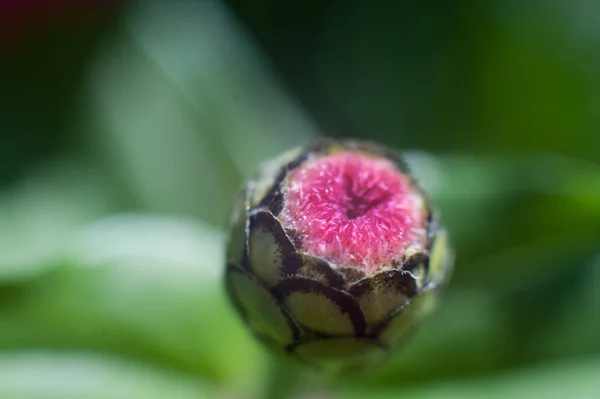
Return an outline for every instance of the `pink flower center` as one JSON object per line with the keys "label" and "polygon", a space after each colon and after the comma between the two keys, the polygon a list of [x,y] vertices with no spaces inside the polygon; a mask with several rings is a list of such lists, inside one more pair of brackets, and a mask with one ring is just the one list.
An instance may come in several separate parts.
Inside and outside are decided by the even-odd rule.
{"label": "pink flower center", "polygon": [[426,237],[425,220],[426,216],[422,196],[411,187],[409,179],[390,161],[352,151],[346,151],[309,161],[291,173],[285,193],[285,206],[281,218],[285,227],[295,230],[300,235],[302,250],[312,255],[323,257],[337,266],[360,267],[369,273],[400,259],[407,248],[413,246],[421,249]]}

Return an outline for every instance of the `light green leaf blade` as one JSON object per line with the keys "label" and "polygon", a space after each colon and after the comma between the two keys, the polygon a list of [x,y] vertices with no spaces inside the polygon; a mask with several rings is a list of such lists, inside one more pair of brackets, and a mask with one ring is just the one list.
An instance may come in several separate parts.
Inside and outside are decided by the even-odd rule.
{"label": "light green leaf blade", "polygon": [[511,371],[487,377],[462,379],[447,381],[432,382],[420,388],[411,389],[353,390],[344,392],[336,397],[347,399],[387,399],[403,397],[414,399],[431,399],[435,398],[454,399],[478,399],[482,398],[499,399],[511,398],[518,399],[540,399],[565,398],[594,399],[600,396],[600,382],[598,378],[598,370],[600,370],[600,358],[582,358],[518,369]]}
{"label": "light green leaf blade", "polygon": [[214,390],[201,381],[130,361],[98,355],[77,353],[33,352],[4,354],[0,355],[0,397],[10,399],[160,399],[166,398],[179,399],[192,399],[215,398]]}
{"label": "light green leaf blade", "polygon": [[14,186],[0,194],[0,281],[16,283],[34,277],[62,258],[76,231],[91,221],[108,214],[115,204],[115,198],[103,175],[86,163],[75,159],[64,159],[59,162],[50,162],[38,168],[33,168],[27,177]]}
{"label": "light green leaf blade", "polygon": [[50,274],[39,279],[26,290],[27,294],[16,303],[0,308],[0,345],[5,348],[21,348],[30,346],[79,347],[108,351],[136,357],[166,367],[202,376],[212,381],[231,384],[250,391],[258,387],[266,365],[263,352],[243,327],[225,297],[221,279],[224,255],[222,235],[211,226],[176,217],[136,214],[127,214],[101,220],[84,229],[70,251],[70,266],[58,267]]}

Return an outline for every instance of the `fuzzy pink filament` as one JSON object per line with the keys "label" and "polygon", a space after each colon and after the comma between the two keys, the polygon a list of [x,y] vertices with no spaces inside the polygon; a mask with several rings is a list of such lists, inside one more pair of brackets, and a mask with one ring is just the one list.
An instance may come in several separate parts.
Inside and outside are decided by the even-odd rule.
{"label": "fuzzy pink filament", "polygon": [[285,193],[285,206],[282,218],[284,225],[300,234],[302,249],[307,253],[325,258],[336,266],[358,267],[369,273],[400,259],[408,246],[420,246],[425,236],[425,213],[422,197],[412,189],[408,178],[390,161],[352,151],[346,151],[309,161],[291,173]]}

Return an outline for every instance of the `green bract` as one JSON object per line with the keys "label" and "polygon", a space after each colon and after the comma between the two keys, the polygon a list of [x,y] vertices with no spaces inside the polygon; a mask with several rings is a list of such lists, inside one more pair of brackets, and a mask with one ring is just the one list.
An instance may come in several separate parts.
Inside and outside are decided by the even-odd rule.
{"label": "green bract", "polygon": [[[434,308],[441,286],[449,277],[453,259],[446,236],[425,196],[410,176],[402,159],[387,148],[367,142],[323,140],[307,147],[295,149],[261,166],[257,175],[244,184],[234,208],[227,252],[226,284],[229,295],[237,310],[254,334],[264,343],[277,351],[290,354],[308,363],[345,368],[354,368],[374,363],[402,344],[422,319]],[[373,265],[369,270],[337,264],[324,257],[312,255],[305,250],[298,232],[285,227],[282,214],[286,206],[285,197],[291,173],[320,157],[345,151],[351,151],[390,162],[410,181],[411,189],[418,194],[423,204],[424,220],[422,245],[408,247],[390,264]]]}

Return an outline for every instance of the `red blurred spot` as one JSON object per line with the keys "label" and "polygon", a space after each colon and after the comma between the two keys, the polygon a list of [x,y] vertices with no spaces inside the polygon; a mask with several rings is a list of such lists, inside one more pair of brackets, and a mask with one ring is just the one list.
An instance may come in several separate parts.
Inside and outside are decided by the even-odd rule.
{"label": "red blurred spot", "polygon": [[44,34],[48,30],[71,24],[85,24],[115,10],[118,5],[124,2],[123,0],[6,0],[0,0],[0,45],[17,45],[28,39]]}

